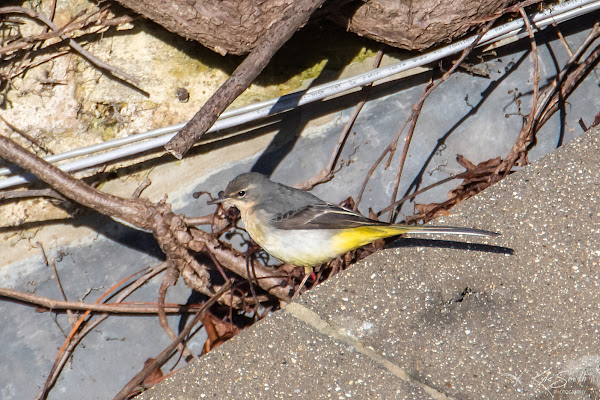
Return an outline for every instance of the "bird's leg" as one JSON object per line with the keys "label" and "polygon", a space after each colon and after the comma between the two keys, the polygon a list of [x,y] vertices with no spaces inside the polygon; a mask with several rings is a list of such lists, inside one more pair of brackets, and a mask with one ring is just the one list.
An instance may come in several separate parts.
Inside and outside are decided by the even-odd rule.
{"label": "bird's leg", "polygon": [[313,274],[314,274],[313,269],[312,267],[305,267],[305,274],[303,280],[294,294],[291,300],[292,301],[296,299],[300,293],[300,292],[306,283],[309,277]]}

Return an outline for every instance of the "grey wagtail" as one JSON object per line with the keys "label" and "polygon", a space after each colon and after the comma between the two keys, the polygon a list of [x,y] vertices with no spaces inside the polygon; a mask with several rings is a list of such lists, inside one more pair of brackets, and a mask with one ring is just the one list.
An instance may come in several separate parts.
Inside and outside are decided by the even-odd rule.
{"label": "grey wagtail", "polygon": [[234,206],[239,209],[242,221],[251,238],[268,253],[283,262],[305,268],[306,277],[300,286],[301,289],[313,268],[347,252],[376,240],[406,233],[423,233],[456,234],[486,236],[497,236],[497,233],[478,229],[434,226],[412,226],[392,224],[367,218],[355,212],[324,201],[305,191],[293,188],[270,180],[264,175],[250,172],[239,175],[228,184],[224,192],[219,193],[219,198],[208,202],[210,204],[223,203],[227,206]]}

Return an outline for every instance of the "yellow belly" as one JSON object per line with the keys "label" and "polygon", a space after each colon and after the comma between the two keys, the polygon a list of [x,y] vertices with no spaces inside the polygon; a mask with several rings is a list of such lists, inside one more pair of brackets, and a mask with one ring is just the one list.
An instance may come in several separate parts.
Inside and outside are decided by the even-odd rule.
{"label": "yellow belly", "polygon": [[246,229],[254,241],[258,244],[268,253],[283,262],[294,265],[308,267],[315,267],[347,252],[374,241],[378,239],[396,235],[405,231],[396,226],[368,226],[342,230],[334,229],[284,230],[269,227],[265,229],[265,224],[258,223],[254,219],[243,218]]}

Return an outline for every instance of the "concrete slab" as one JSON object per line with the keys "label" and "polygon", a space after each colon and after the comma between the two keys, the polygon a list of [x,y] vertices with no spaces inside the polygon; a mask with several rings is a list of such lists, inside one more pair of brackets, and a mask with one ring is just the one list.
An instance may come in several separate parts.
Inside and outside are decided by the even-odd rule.
{"label": "concrete slab", "polygon": [[161,384],[138,397],[145,400],[186,399],[253,399],[262,398],[277,399],[286,398],[303,399],[326,398],[346,399],[351,398],[388,399],[396,398],[429,399],[426,389],[395,370],[387,368],[347,343],[337,340],[284,312],[277,312],[236,337],[236,339],[228,342],[168,380],[168,384]]}

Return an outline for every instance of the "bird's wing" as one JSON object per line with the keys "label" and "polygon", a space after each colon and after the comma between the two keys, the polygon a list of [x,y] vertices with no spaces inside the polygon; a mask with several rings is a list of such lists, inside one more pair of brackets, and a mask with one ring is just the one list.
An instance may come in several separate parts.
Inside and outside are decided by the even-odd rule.
{"label": "bird's wing", "polygon": [[387,223],[377,221],[364,217],[357,213],[329,203],[320,203],[306,206],[298,210],[294,210],[281,214],[276,215],[271,219],[271,223],[277,228],[286,230],[297,229],[336,229],[351,228],[369,225],[387,225]]}

